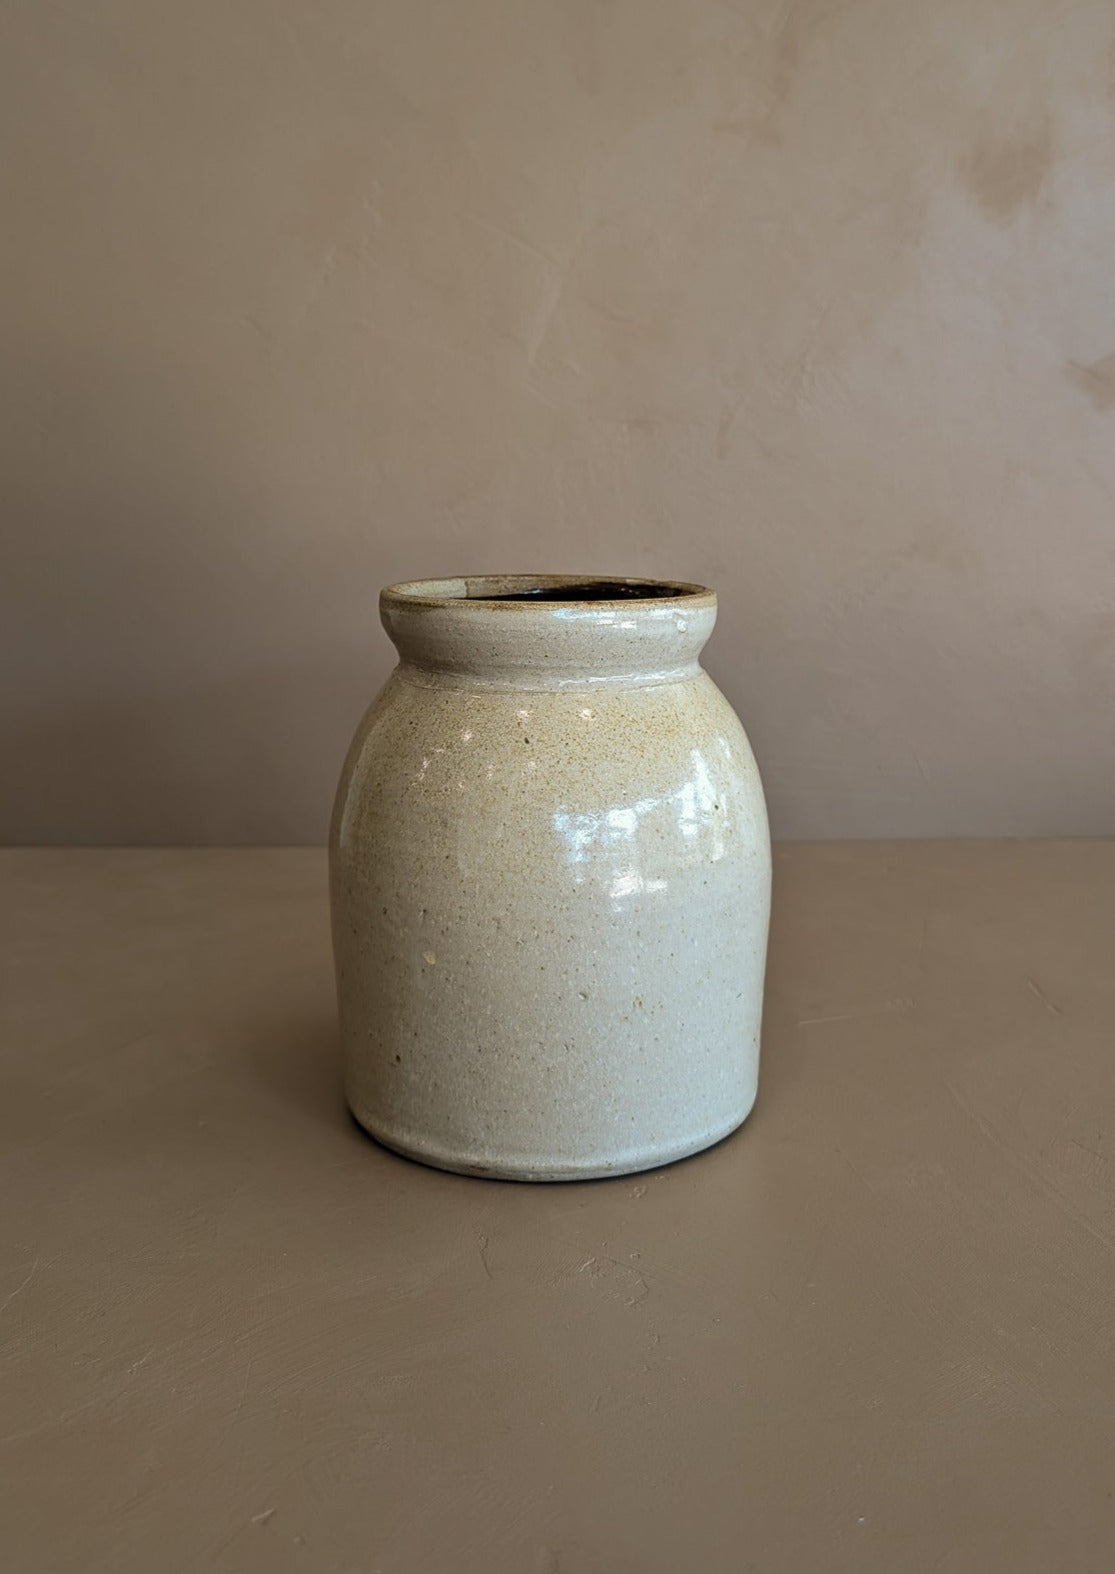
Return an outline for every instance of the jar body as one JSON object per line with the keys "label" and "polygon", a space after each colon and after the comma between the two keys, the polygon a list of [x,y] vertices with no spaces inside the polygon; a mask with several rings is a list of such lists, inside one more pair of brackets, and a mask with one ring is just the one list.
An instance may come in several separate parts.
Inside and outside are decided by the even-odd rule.
{"label": "jar body", "polygon": [[708,1147],[742,1123],[755,1100],[770,891],[770,841],[758,772],[742,727],[724,697],[700,667],[658,680],[584,682],[567,673],[558,687],[518,686],[506,675],[495,685],[403,663],[357,730],[338,791],[330,844],[332,912],[346,1094],[356,1119],[387,1146],[442,1168],[520,1179],[555,1180],[639,1171]]}

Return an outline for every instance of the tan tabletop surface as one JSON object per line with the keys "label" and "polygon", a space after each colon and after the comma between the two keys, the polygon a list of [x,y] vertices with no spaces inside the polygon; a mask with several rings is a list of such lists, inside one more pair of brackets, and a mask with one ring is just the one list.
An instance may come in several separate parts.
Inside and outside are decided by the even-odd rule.
{"label": "tan tabletop surface", "polygon": [[0,1236],[0,1562],[5,1570],[157,1574],[206,1569],[331,1574],[698,1574],[709,1571],[1062,1574],[1115,1568],[1115,842],[784,846],[776,853],[775,920],[759,1105],[744,1129],[711,1153],[638,1178],[536,1187],[441,1175],[381,1151],[348,1120],[338,1097],[323,854],[317,851],[17,851],[1,854],[3,1226]]}

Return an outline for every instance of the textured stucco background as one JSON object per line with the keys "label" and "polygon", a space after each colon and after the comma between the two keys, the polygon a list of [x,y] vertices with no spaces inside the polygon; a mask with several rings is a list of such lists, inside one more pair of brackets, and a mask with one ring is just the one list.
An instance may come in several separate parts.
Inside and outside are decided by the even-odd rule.
{"label": "textured stucco background", "polygon": [[391,660],[374,608],[381,582],[424,574],[538,569],[684,576],[718,588],[722,615],[708,663],[749,727],[780,836],[1115,833],[1115,12],[1106,0],[547,0],[195,0],[7,0],[0,10],[2,643],[0,837],[67,842],[319,840],[345,743]]}

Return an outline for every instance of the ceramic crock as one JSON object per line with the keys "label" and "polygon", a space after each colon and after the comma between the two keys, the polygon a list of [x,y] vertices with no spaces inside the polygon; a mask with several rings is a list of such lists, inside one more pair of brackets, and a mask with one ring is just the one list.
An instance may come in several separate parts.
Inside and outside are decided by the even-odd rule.
{"label": "ceramic crock", "polygon": [[741,722],[698,662],[717,615],[714,592],[693,584],[540,576],[494,576],[403,583],[382,591],[379,612],[401,660],[356,732],[338,787],[330,838],[332,920],[346,1094],[356,1119],[383,1144],[430,1165],[468,1173],[539,1181],[604,1176],[655,1167],[708,1147],[742,1123],[755,1101],[770,892],[769,834],[759,775]]}

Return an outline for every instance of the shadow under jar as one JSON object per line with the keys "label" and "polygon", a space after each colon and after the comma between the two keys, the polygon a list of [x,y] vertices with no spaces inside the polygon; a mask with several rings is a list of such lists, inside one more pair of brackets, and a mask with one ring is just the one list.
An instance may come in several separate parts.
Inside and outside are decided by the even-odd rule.
{"label": "shadow under jar", "polygon": [[467,1173],[539,1181],[606,1176],[650,1168],[705,1149],[742,1123],[755,1101],[770,895],[770,838],[758,770],[740,721],[697,660],[717,618],[714,592],[696,585],[544,576],[493,576],[403,583],[382,591],[379,611],[401,660],[357,730],[341,775],[330,834],[332,922],[347,1099],[357,1120],[384,1145],[431,1165]]}

